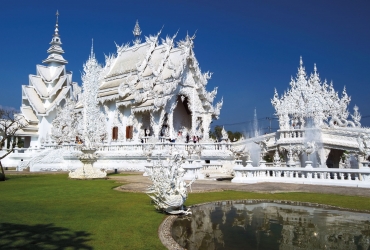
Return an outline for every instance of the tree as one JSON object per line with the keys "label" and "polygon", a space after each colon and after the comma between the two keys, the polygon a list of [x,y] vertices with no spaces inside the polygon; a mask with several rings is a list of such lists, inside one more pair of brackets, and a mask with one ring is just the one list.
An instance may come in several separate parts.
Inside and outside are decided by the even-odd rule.
{"label": "tree", "polygon": [[218,125],[216,125],[214,129],[214,131],[210,131],[210,138],[211,138],[215,139],[220,140],[221,137],[222,139],[222,127]]}
{"label": "tree", "polygon": [[227,131],[229,139],[231,142],[237,141],[242,137],[242,133],[238,132],[239,131],[234,132],[230,131]]}
{"label": "tree", "polygon": [[[210,131],[209,134],[210,138],[216,139],[219,140],[222,138],[222,131],[223,127],[218,125],[217,124],[214,128],[214,131]],[[236,131],[237,132],[227,131],[228,137],[231,142],[239,140],[244,135],[240,132]]]}
{"label": "tree", "polygon": [[[0,148],[1,152],[6,152],[0,155],[0,164],[1,172],[0,181],[5,181],[5,175],[3,167],[1,163],[1,160],[10,154],[15,146],[15,141],[12,140],[13,136],[15,135],[17,131],[29,125],[28,124],[24,117],[11,108],[2,108],[0,105]],[[5,143],[5,142],[9,143],[9,149]]]}

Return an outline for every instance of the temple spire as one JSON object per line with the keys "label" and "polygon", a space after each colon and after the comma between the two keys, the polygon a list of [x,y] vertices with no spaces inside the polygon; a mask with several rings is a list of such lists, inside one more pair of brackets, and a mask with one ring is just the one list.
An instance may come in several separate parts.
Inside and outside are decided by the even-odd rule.
{"label": "temple spire", "polygon": [[133,34],[135,38],[134,43],[136,45],[140,44],[141,41],[140,36],[142,32],[140,28],[138,20],[137,19],[133,32]]}
{"label": "temple spire", "polygon": [[47,51],[49,55],[43,62],[44,63],[57,66],[63,64],[67,64],[68,62],[64,59],[62,55],[64,52],[61,46],[62,43],[60,38],[59,31],[59,22],[58,17],[59,19],[59,13],[57,9],[56,16],[56,21],[55,28],[52,40],[49,45],[51,45]]}
{"label": "temple spire", "polygon": [[59,33],[58,26],[58,19],[59,13],[57,9],[56,16],[56,20],[55,31],[54,36],[59,36],[58,31]]}
{"label": "temple spire", "polygon": [[305,79],[306,75],[305,68],[304,69],[303,63],[302,56],[300,56],[300,65],[298,71],[297,77],[302,80]]}
{"label": "temple spire", "polygon": [[93,46],[93,37],[92,39],[91,52],[90,57],[93,58],[94,57]]}

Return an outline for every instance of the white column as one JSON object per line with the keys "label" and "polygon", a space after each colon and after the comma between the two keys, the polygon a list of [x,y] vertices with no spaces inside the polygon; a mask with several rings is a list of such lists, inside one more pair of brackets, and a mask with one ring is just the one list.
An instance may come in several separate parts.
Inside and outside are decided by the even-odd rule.
{"label": "white column", "polygon": [[191,116],[192,121],[191,130],[194,137],[196,130],[195,132],[196,122],[195,106],[195,88],[193,88],[192,95],[192,118]]}
{"label": "white column", "polygon": [[174,133],[175,133],[173,125],[173,110],[172,112],[168,114],[168,121],[169,131],[169,135],[171,139],[175,139]]}

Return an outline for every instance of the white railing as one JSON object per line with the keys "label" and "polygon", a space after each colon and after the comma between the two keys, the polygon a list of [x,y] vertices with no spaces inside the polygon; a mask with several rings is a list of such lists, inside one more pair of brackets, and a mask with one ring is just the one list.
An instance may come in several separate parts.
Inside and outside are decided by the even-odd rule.
{"label": "white railing", "polygon": [[[103,152],[116,151],[140,151],[144,150],[144,147],[152,145],[154,150],[161,150],[168,149],[174,147],[180,150],[187,150],[195,146],[198,147],[202,147],[202,150],[229,150],[231,145],[230,143],[195,143],[191,142],[187,143],[173,143],[169,142],[147,143],[132,143],[130,142],[126,143],[114,142],[110,144],[106,143],[98,146],[98,150]],[[41,147],[46,149],[49,148],[55,149],[64,148],[70,150],[77,150],[79,145],[74,143],[72,144],[64,144],[60,145],[52,144],[46,144]]]}
{"label": "white railing", "polygon": [[305,137],[305,130],[301,129],[293,129],[291,130],[279,130],[280,135],[279,139],[282,139],[301,138]]}
{"label": "white railing", "polygon": [[366,187],[370,188],[370,168],[351,169],[325,168],[300,168],[278,167],[244,167],[239,165],[239,166],[234,167],[235,177],[232,182],[241,183],[275,182],[305,184],[318,184],[322,185],[345,186]]}

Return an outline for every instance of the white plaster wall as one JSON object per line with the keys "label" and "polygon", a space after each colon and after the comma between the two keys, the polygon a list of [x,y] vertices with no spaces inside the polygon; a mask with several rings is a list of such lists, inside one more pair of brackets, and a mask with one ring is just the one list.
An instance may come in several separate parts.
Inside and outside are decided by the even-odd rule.
{"label": "white plaster wall", "polygon": [[[54,110],[50,112],[48,116],[39,116],[39,120],[38,139],[38,148],[41,144],[41,141],[42,137],[45,141],[47,139],[47,135],[51,136],[52,121],[55,119],[56,115],[56,111],[54,108]],[[31,145],[32,143],[32,137],[31,139]]]}
{"label": "white plaster wall", "polygon": [[35,146],[39,147],[40,145],[38,139],[40,137],[36,136],[31,136],[30,147],[34,148]]}

